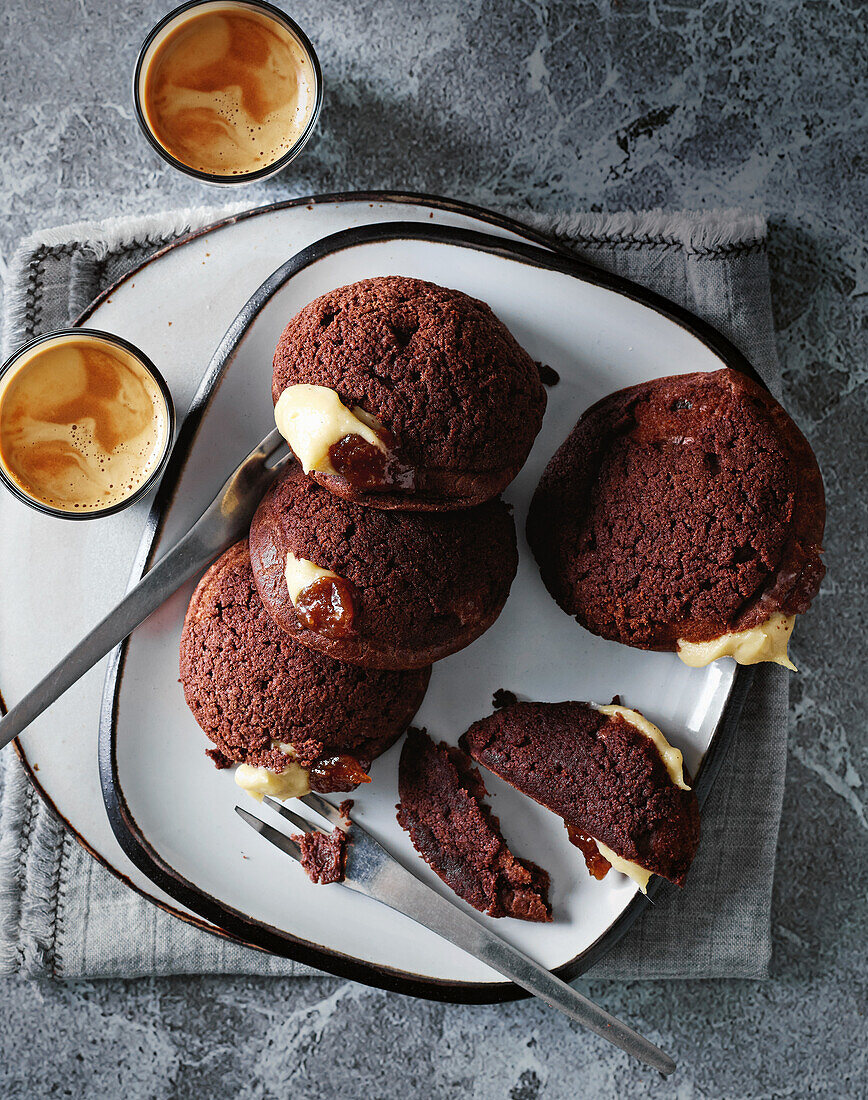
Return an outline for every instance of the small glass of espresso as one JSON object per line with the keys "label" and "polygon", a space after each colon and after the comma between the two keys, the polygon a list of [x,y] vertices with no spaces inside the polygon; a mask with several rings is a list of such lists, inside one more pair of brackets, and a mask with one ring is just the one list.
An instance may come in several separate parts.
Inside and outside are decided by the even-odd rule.
{"label": "small glass of espresso", "polygon": [[41,512],[67,519],[86,519],[115,514],[143,496],[159,477],[168,461],[174,429],[174,408],[168,386],[153,364],[139,349],[113,334],[95,330],[68,329],[41,336],[19,349],[0,369],[0,480],[21,500]]}
{"label": "small glass of espresso", "polygon": [[314,131],[322,103],[322,75],[316,52],[301,28],[283,12],[263,0],[193,0],[167,14],[143,41],[134,73],[134,103],[138,122],[151,145],[171,166],[202,181],[218,185],[245,183],[267,178],[283,169],[298,155]]}

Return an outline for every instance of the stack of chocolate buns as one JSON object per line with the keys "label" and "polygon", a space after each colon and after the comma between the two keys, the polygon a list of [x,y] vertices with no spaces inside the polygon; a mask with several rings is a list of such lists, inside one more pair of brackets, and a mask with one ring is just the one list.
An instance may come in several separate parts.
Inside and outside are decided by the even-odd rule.
{"label": "stack of chocolate buns", "polygon": [[465,647],[490,627],[504,606],[518,565],[513,516],[498,496],[521,469],[541,425],[547,399],[536,366],[486,304],[455,291],[410,278],[384,277],[339,288],[308,304],[286,327],[274,354],[273,387],[276,420],[295,456],[262,499],[246,541],[231,548],[210,568],[191,599],[181,642],[181,678],[189,707],[215,746],[208,751],[218,768],[239,764],[235,779],[254,794],[297,795],[309,790],[350,790],[367,779],[368,765],[406,730],[426,691],[431,663]]}

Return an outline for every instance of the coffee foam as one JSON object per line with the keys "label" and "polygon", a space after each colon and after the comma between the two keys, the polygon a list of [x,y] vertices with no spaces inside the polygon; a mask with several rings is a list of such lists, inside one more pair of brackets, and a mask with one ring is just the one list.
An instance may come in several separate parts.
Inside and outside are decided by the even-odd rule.
{"label": "coffee foam", "polygon": [[214,4],[173,25],[156,41],[144,74],[142,104],[147,123],[157,140],[175,159],[196,170],[219,176],[243,175],[271,165],[289,151],[302,134],[313,111],[316,94],[316,80],[309,56],[286,26],[274,18],[240,5]]}
{"label": "coffee foam", "polygon": [[159,464],[168,445],[169,415],[163,395],[151,373],[126,349],[100,340],[74,337],[45,342],[14,364],[0,382],[0,462],[6,475],[30,498],[56,509],[73,513],[85,513],[113,507],[135,493]]}

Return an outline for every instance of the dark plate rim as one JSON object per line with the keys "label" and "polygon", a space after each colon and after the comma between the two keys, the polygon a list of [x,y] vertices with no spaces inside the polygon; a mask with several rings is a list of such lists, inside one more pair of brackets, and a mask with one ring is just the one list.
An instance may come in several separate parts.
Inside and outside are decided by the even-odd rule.
{"label": "dark plate rim", "polygon": [[[379,222],[333,233],[300,251],[265,280],[233,321],[213,357],[182,426],[172,456],[154,502],[132,575],[137,580],[148,566],[192,444],[225,369],[252,322],[275,293],[300,271],[339,251],[388,240],[421,240],[483,251],[535,267],[557,271],[610,290],[655,310],[699,339],[727,365],[757,377],[747,360],[730,342],[690,312],[622,278],[597,269],[574,256],[470,230],[421,222]],[[167,864],[143,835],[126,802],[117,769],[115,732],[127,647],[126,641],[114,652],[106,676],[100,724],[99,759],[101,786],[112,830],[131,861],[164,892],[237,941],[251,947],[285,956],[337,975],[382,988],[430,999],[469,1003],[496,1003],[528,996],[511,982],[467,983],[423,977],[389,967],[366,962],[304,940],[249,917],[200,890]],[[750,678],[748,670],[739,668],[696,779],[697,797],[704,802],[730,743]],[[566,981],[577,977],[609,951],[644,910],[648,900],[638,894],[594,944],[556,970]],[[658,878],[651,896],[664,886]]]}

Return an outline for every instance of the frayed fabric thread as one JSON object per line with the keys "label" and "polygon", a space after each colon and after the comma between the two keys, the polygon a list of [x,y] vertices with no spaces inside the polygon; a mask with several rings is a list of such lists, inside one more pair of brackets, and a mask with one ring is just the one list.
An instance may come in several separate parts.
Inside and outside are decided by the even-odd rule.
{"label": "frayed fabric thread", "polygon": [[582,213],[564,213],[554,216],[513,208],[506,213],[530,227],[554,237],[568,245],[584,247],[622,245],[639,247],[680,248],[692,255],[724,256],[735,250],[765,246],[767,223],[763,215],[738,208],[703,211],[625,211],[606,214]]}
{"label": "frayed fabric thread", "polygon": [[126,249],[156,247],[190,232],[249,209],[248,204],[237,203],[223,206],[203,206],[130,218],[119,217],[98,221],[78,222],[36,232],[23,239],[10,260],[5,280],[3,343],[3,358],[13,353],[20,340],[19,334],[27,327],[31,279],[35,257],[60,250],[71,253],[85,248],[99,262],[112,253]]}

